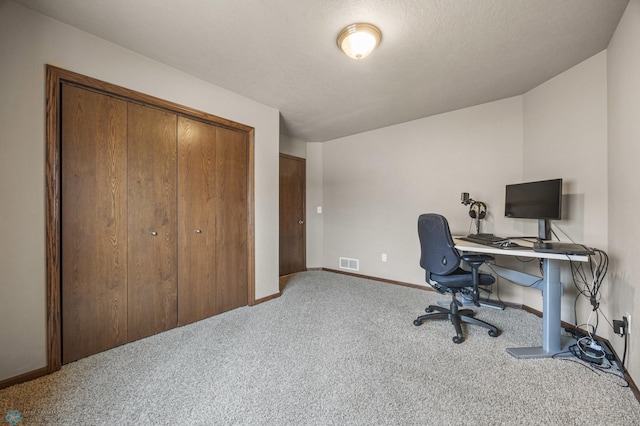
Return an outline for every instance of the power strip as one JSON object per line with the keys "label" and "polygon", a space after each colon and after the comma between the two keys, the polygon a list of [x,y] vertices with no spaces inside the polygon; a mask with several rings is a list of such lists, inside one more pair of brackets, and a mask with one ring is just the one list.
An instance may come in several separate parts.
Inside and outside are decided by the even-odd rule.
{"label": "power strip", "polygon": [[[608,344],[603,341],[598,339],[594,339],[595,343],[597,343],[601,348],[604,355],[607,360],[611,361],[615,361],[616,359],[615,355],[611,349]],[[589,336],[589,334],[578,329],[568,328],[564,328],[565,332],[566,332],[578,339]],[[585,350],[587,353],[592,348],[586,347]],[[596,356],[601,356],[601,353],[595,353]],[[588,357],[591,358],[591,356]]]}
{"label": "power strip", "polygon": [[589,355],[586,351],[582,353],[578,348],[576,356],[580,359],[587,362],[600,365],[603,363],[603,359],[599,357],[593,357]]}

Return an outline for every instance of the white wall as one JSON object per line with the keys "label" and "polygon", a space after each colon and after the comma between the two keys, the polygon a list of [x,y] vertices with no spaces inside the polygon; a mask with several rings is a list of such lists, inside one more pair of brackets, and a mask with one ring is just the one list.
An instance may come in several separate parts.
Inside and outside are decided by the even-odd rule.
{"label": "white wall", "polygon": [[[566,241],[571,240],[607,251],[608,219],[607,160],[607,53],[603,51],[539,86],[524,95],[524,137],[523,176],[526,181],[563,177],[563,220],[553,222],[555,231],[560,239]],[[573,303],[577,293],[571,277],[570,264],[564,264],[562,276],[564,291],[562,310],[562,320],[574,323],[574,312]],[[542,300],[537,290],[524,289],[522,302],[531,307],[541,310]],[[580,296],[577,311],[579,324],[585,324],[592,308],[585,298]],[[527,221],[528,234],[536,234],[536,221]],[[606,331],[604,318],[600,317],[602,326],[597,329],[599,334]],[[608,306],[604,302],[602,308],[608,317]],[[591,324],[595,324],[594,316]]]}
{"label": "white wall", "polygon": [[[520,181],[522,172],[522,97],[503,100],[330,141],[323,144],[323,219],[323,267],[338,269],[339,256],[360,259],[360,274],[424,285],[424,272],[419,266],[419,245],[417,235],[417,218],[421,213],[438,212],[448,217],[453,233],[468,234],[472,224],[466,207],[460,203],[460,192],[469,192],[472,198],[485,202],[490,210],[482,231],[513,235],[513,222],[504,218],[504,184]],[[382,252],[389,256],[386,264],[381,261]]]}
{"label": "white wall", "polygon": [[323,226],[324,212],[318,213],[318,207],[323,208],[323,143],[307,143],[306,178],[306,204],[307,208],[306,213],[306,262],[307,268],[319,268],[323,266]]}
{"label": "white wall", "polygon": [[304,141],[281,134],[279,137],[279,145],[280,153],[286,154],[297,157],[302,158],[306,158],[307,154],[306,152],[307,150],[306,144]]}
{"label": "white wall", "polygon": [[[640,158],[640,0],[631,0],[608,48],[609,137],[609,165],[608,174],[609,196],[609,253],[612,258],[607,302],[611,310],[611,319],[619,319],[628,313],[632,316],[632,333],[629,337],[628,369],[637,384],[640,377],[640,347],[637,343],[637,338],[640,328],[640,263],[638,259],[638,240],[640,236],[640,223],[638,217],[640,210],[640,198],[638,188],[640,173],[638,162]],[[623,339],[613,335],[609,340],[615,345],[617,353],[622,356]]]}
{"label": "white wall", "polygon": [[563,178],[565,198],[563,208],[563,221],[556,223],[575,240],[606,249],[607,237],[607,79],[607,58],[605,50],[539,86],[524,95],[524,153],[523,170],[526,181],[557,177]]}
{"label": "white wall", "polygon": [[255,127],[255,251],[256,299],[278,293],[278,182],[279,112],[275,110],[156,62],[5,0],[0,0],[0,135],[0,192],[2,199],[0,206],[0,339],[0,380],[16,376],[46,366],[45,299],[45,64],[50,64]]}

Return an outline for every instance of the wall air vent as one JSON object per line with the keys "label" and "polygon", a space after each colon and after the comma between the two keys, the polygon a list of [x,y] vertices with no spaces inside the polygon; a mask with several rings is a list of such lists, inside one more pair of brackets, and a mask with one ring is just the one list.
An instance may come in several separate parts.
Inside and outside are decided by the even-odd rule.
{"label": "wall air vent", "polygon": [[357,259],[353,259],[340,257],[339,259],[340,269],[345,269],[355,271],[359,271],[359,260]]}

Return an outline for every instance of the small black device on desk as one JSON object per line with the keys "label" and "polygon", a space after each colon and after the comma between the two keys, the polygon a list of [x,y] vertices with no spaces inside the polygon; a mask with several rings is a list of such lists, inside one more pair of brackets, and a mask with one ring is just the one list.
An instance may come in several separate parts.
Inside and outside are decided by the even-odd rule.
{"label": "small black device on desk", "polygon": [[550,253],[572,255],[593,255],[594,251],[587,247],[580,244],[569,243],[563,242],[541,242],[537,243],[534,243],[533,250],[537,252]]}
{"label": "small black device on desk", "polygon": [[508,249],[519,249],[523,250],[530,249],[530,247],[520,245],[512,241],[508,238],[501,237],[491,234],[471,234],[464,237],[459,237],[459,239],[479,244],[497,248]]}

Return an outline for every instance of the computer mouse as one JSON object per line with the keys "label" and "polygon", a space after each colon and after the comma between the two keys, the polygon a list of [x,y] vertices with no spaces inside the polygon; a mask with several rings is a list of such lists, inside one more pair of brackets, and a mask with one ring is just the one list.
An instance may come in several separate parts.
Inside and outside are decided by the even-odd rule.
{"label": "computer mouse", "polygon": [[501,243],[500,242],[500,246],[504,248],[511,247],[516,247],[517,245],[517,244],[512,242],[508,240]]}

